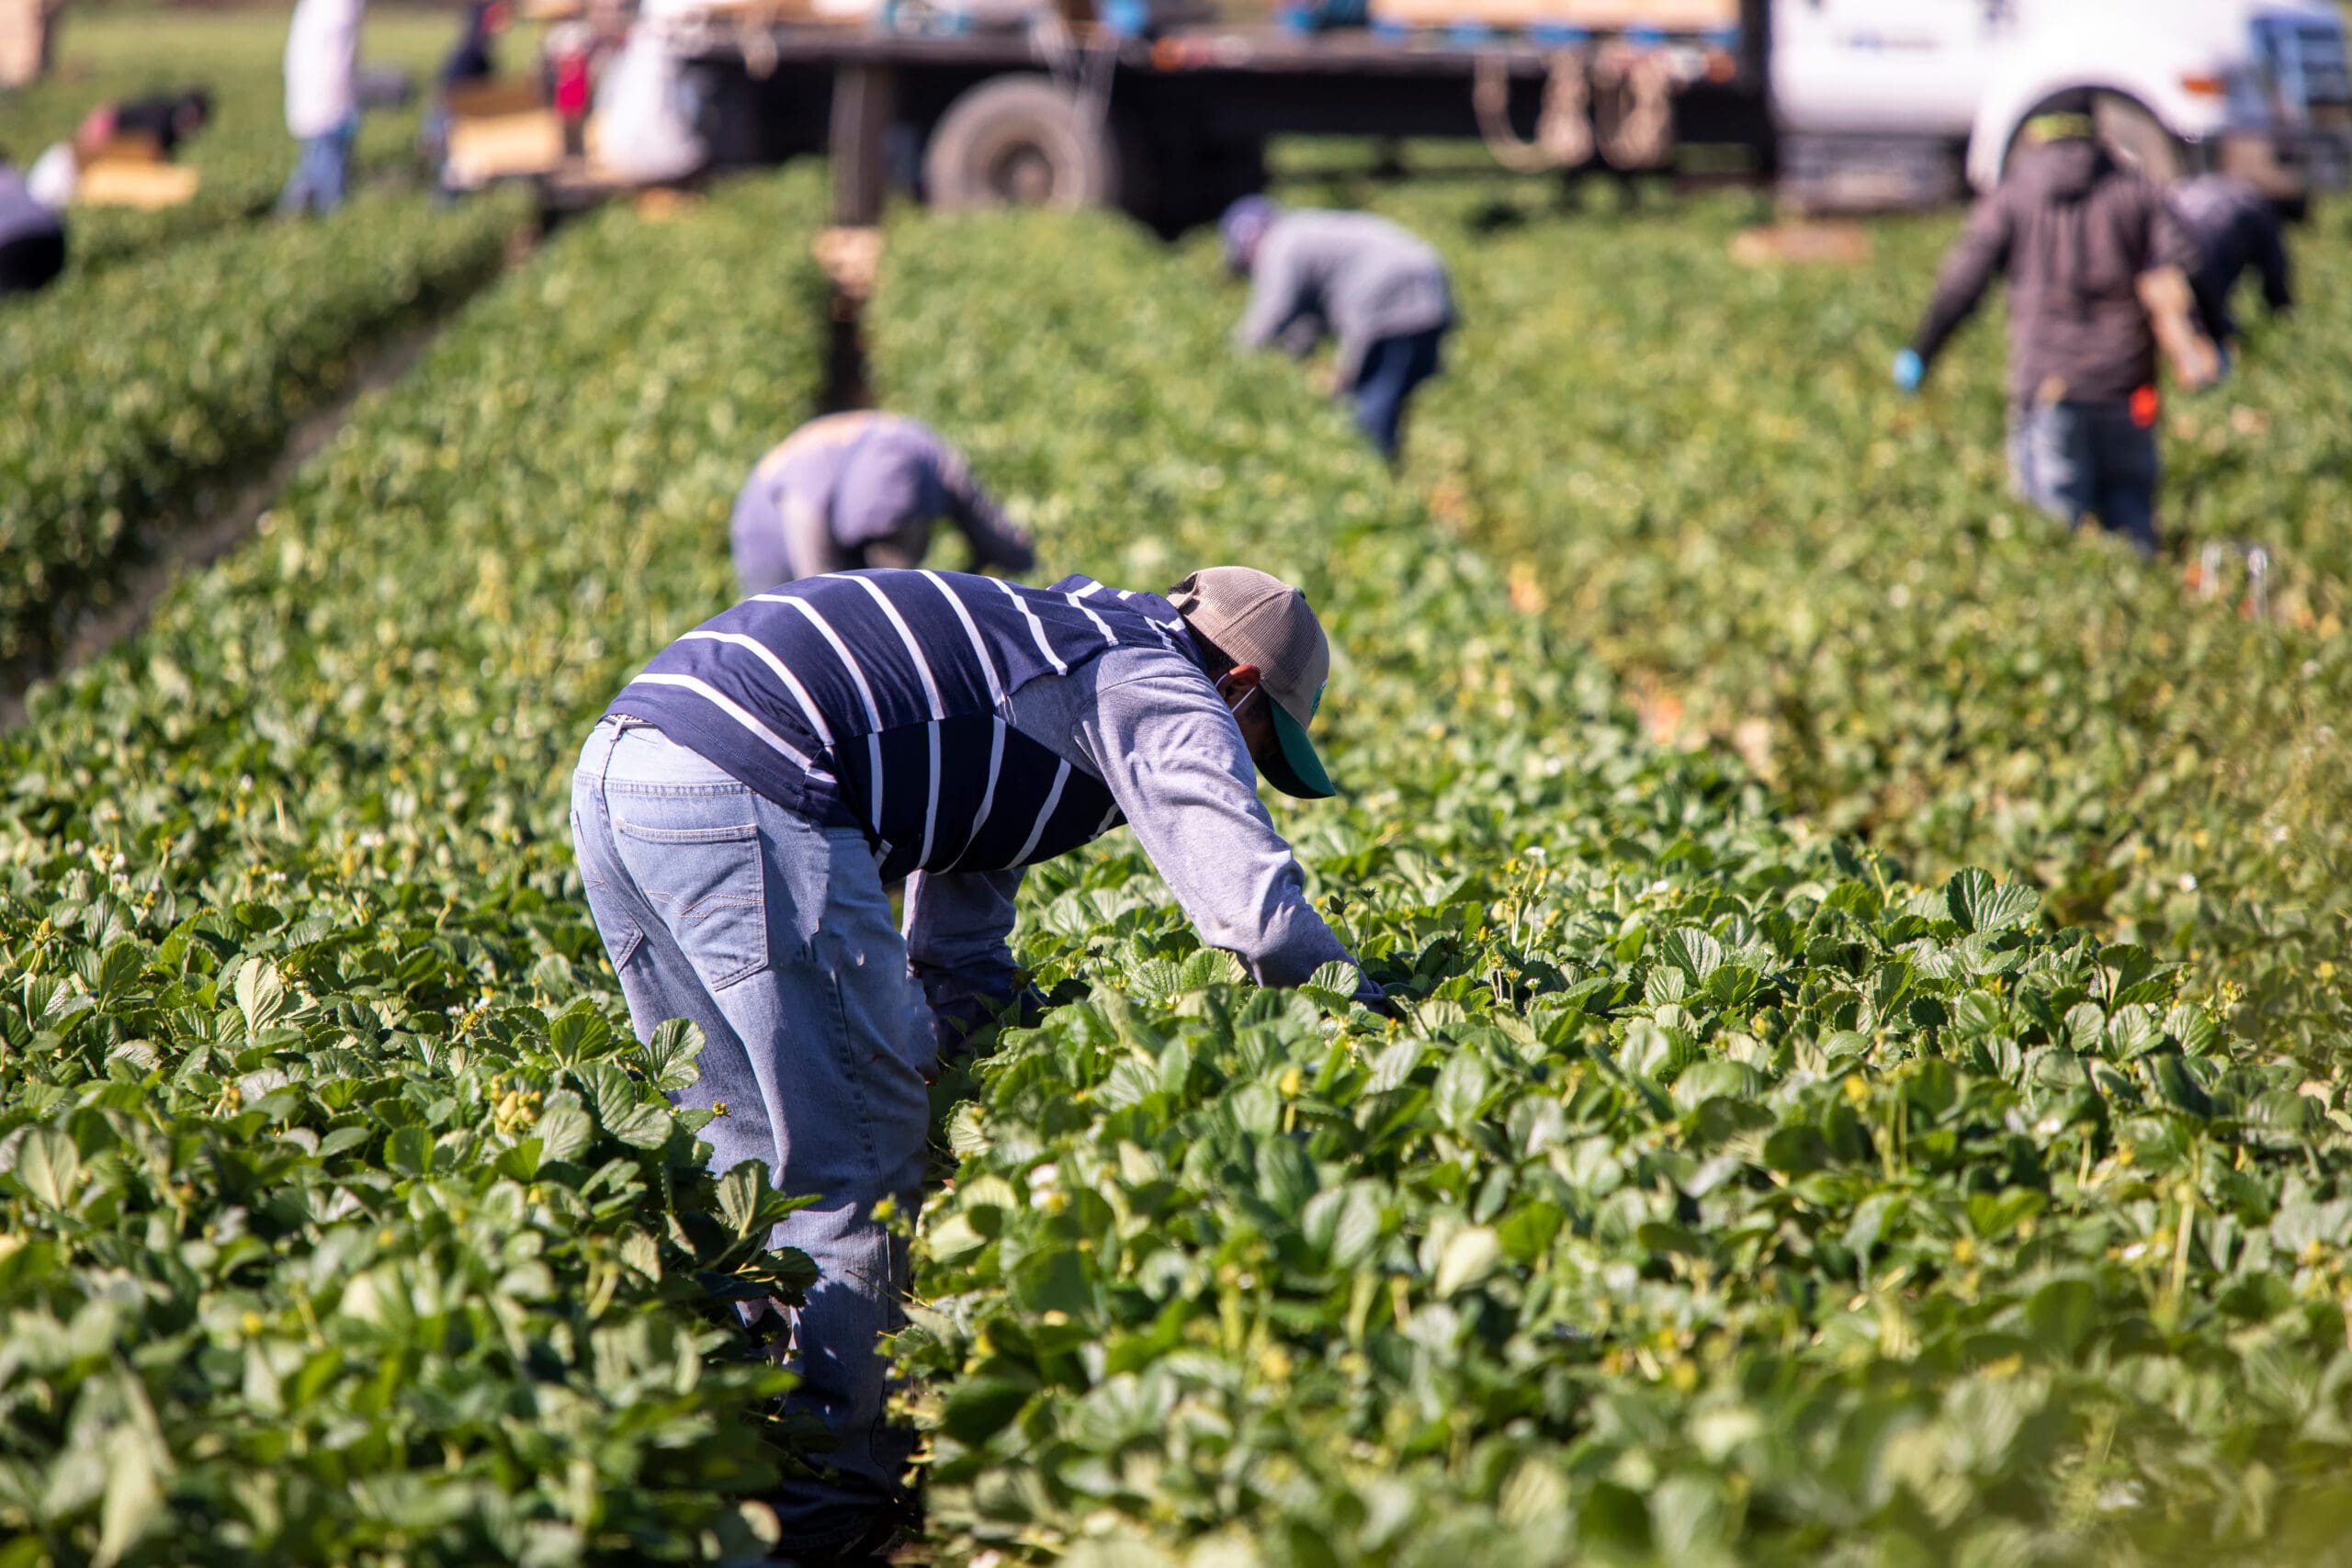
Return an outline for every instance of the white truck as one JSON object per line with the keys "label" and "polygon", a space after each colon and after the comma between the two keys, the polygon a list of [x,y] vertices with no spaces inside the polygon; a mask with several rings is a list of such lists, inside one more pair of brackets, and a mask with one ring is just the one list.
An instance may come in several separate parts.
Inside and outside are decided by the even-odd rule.
{"label": "white truck", "polygon": [[2352,137],[2352,78],[2347,78],[2345,23],[2336,6],[2306,0],[1775,0],[1769,89],[1785,170],[1799,180],[1813,175],[1836,206],[1840,175],[1885,168],[1916,152],[1915,167],[1963,152],[1967,183],[1980,191],[1997,182],[2024,122],[2039,104],[2065,88],[2095,88],[2102,136],[2162,180],[2217,167],[2247,176],[2284,202],[2344,185]]}
{"label": "white truck", "polygon": [[1285,134],[1481,138],[1515,168],[1661,170],[1770,180],[1796,205],[1823,210],[1929,205],[1996,182],[2025,120],[2053,92],[2093,88],[2103,130],[2121,151],[2164,178],[2216,166],[2248,175],[2283,203],[2342,186],[2352,165],[2352,93],[2342,15],[2322,0],[1285,0],[1275,22],[1204,21],[1196,0],[657,0],[674,46],[709,75],[712,145],[722,161],[755,162],[830,147],[840,221],[870,221],[892,177],[947,208],[1010,202],[1122,206],[1167,230],[1199,220],[1262,178],[1265,140]]}

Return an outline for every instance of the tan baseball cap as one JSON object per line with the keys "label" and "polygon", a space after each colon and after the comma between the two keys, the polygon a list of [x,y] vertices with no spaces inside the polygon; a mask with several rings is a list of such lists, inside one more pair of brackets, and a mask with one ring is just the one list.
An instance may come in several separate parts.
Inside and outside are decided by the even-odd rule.
{"label": "tan baseball cap", "polygon": [[1170,602],[1200,633],[1237,663],[1257,666],[1267,695],[1280,755],[1259,763],[1269,782],[1284,794],[1302,798],[1327,798],[1337,793],[1307,735],[1329,678],[1330,656],[1327,636],[1301,591],[1265,572],[1241,566],[1218,566],[1192,572],[1169,593]]}

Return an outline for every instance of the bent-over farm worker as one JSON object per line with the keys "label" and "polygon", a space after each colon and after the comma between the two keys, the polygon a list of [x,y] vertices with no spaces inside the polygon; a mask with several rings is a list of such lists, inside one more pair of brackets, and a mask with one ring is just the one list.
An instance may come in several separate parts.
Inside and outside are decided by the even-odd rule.
{"label": "bent-over farm worker", "polygon": [[739,579],[747,592],[807,576],[865,567],[914,568],[923,563],[935,521],[949,518],[969,539],[977,566],[1023,573],[1035,564],[1031,540],[975,482],[962,456],[930,426],[905,415],[855,411],[813,420],[764,456],[739,493],[730,520],[730,542]]}
{"label": "bent-over farm worker", "polygon": [[287,128],[300,144],[297,165],[280,197],[278,211],[287,216],[335,211],[345,200],[351,149],[358,129],[358,55],[366,0],[296,0],[284,61]]}
{"label": "bent-over farm worker", "polygon": [[[1294,984],[1350,955],[1306,898],[1302,871],[1254,791],[1257,776],[1305,799],[1333,793],[1307,733],[1329,670],[1329,643],[1304,594],[1266,573],[1231,565],[1194,572],[1163,598],[1071,576],[1047,590],[939,570],[876,570],[812,577],[753,596],[678,639],[618,694],[585,744],[575,779],[572,825],[589,903],[641,1037],[673,1016],[698,1023],[707,1042],[688,1105],[728,1108],[706,1127],[716,1171],[759,1159],[785,1193],[817,1200],[779,1224],[772,1240],[812,1257],[821,1276],[797,1317],[797,1402],[822,1416],[838,1438],[826,1482],[794,1482],[777,1500],[787,1542],[809,1562],[830,1550],[867,1551],[898,1513],[911,1437],[886,1421],[886,1368],[876,1337],[899,1326],[908,1258],[874,1210],[883,1199],[912,1213],[925,1173],[929,1078],[965,1025],[1011,1004],[1019,984],[1008,942],[1023,867],[1071,851],[1125,821],[1207,944],[1232,951],[1262,984]],[[893,925],[886,882],[906,877],[904,931]],[[1358,970],[1360,1000],[1385,1008],[1381,990]]]}
{"label": "bent-over farm worker", "polygon": [[1996,273],[2006,273],[2010,294],[2009,457],[2016,487],[2039,510],[2075,526],[2090,516],[2149,554],[2157,547],[2157,350],[2161,341],[2189,389],[2210,385],[2221,373],[2218,353],[2194,324],[2190,275],[2199,258],[2154,183],[2120,163],[2096,141],[2089,94],[2057,96],[2026,124],[2021,146],[2003,184],[1978,203],[1941,270],[1935,294],[1912,344],[1896,356],[1894,378],[1903,390],[1915,392],[1940,349],[1980,302]]}
{"label": "bent-over farm worker", "polygon": [[2218,174],[2200,176],[2171,188],[2168,197],[2174,216],[2197,247],[2199,261],[2193,277],[2203,331],[2224,349],[2236,343],[2240,331],[2230,301],[2244,274],[2251,268],[2259,272],[2265,302],[2273,315],[2289,311],[2293,306],[2291,270],[2278,208],[2254,186],[2241,179]]}
{"label": "bent-over farm worker", "polygon": [[111,107],[110,130],[112,139],[144,139],[167,158],[175,153],[183,142],[194,137],[209,123],[213,116],[213,97],[209,86],[198,85],[174,92],[153,94],[118,103]]}
{"label": "bent-over farm worker", "polygon": [[46,287],[62,271],[66,255],[65,229],[60,214],[36,197],[17,170],[0,153],[0,296],[35,292]]}
{"label": "bent-over farm worker", "polygon": [[1456,320],[1447,271],[1434,248],[1389,220],[1365,213],[1315,210],[1285,211],[1265,197],[1240,197],[1225,213],[1219,230],[1227,266],[1252,280],[1250,302],[1235,338],[1246,349],[1277,346],[1302,358],[1328,333],[1337,342],[1331,389],[1353,400],[1357,424],[1392,463],[1399,455],[1406,406],[1416,389],[1440,369],[1443,339]]}

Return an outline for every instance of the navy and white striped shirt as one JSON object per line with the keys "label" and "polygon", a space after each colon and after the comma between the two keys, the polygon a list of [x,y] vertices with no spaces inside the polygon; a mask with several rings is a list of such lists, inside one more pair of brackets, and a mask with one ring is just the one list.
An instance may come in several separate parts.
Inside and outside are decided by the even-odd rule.
{"label": "navy and white striped shirt", "polygon": [[1071,576],[1046,590],[977,575],[925,570],[859,570],[806,579],[755,595],[678,638],[619,694],[606,712],[645,719],[766,797],[827,826],[858,826],[875,844],[886,879],[926,872],[1001,870],[1049,859],[1094,839],[1124,820],[1107,785],[1011,726],[1010,697],[1033,679],[1067,674],[1114,647],[1163,647],[1200,661],[1180,615],[1165,599]]}

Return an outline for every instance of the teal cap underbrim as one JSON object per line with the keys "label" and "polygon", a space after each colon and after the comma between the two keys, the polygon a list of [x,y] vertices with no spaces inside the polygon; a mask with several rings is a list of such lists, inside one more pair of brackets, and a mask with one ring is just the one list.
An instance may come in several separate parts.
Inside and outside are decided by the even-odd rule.
{"label": "teal cap underbrim", "polygon": [[1296,798],[1319,799],[1331,797],[1338,793],[1305,729],[1278,702],[1267,701],[1277,742],[1277,755],[1261,761],[1261,772],[1280,792]]}

